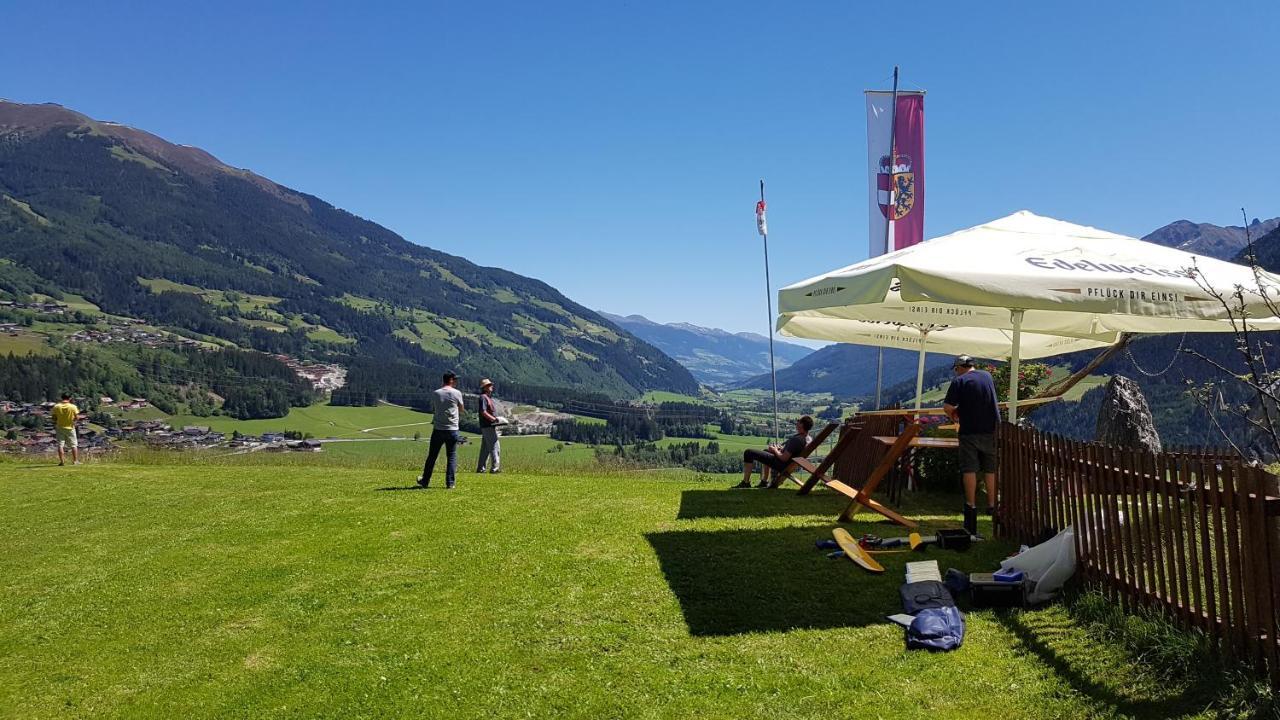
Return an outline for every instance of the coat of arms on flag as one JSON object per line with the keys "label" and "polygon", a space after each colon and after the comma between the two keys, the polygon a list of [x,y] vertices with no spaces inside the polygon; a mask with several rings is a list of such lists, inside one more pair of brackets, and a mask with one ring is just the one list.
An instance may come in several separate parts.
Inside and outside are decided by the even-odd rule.
{"label": "coat of arms on flag", "polygon": [[874,257],[924,241],[925,196],[924,93],[920,91],[868,91],[866,95],[868,132],[867,172],[869,257]]}
{"label": "coat of arms on flag", "polygon": [[[907,155],[897,154],[891,167],[888,154],[881,156],[877,175],[878,197],[881,214],[895,221],[903,219],[912,211],[915,199],[915,186],[911,157]],[[892,215],[890,215],[890,203],[892,203]]]}

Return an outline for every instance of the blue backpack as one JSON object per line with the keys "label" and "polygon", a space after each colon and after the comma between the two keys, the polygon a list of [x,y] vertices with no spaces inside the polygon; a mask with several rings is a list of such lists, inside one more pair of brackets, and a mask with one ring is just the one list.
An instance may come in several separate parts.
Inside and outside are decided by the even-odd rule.
{"label": "blue backpack", "polygon": [[900,592],[905,612],[916,617],[905,631],[907,649],[925,649],[937,651],[947,651],[957,649],[963,642],[965,627],[963,616],[955,606],[954,600],[944,584],[936,581],[923,581],[901,585]]}
{"label": "blue backpack", "polygon": [[938,651],[947,651],[956,649],[963,643],[965,628],[963,616],[955,606],[922,609],[906,630],[906,645],[908,649],[924,649]]}

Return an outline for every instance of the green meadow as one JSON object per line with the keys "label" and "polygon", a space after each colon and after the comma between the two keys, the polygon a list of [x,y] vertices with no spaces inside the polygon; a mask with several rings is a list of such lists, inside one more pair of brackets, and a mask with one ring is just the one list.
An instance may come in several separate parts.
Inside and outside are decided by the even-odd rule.
{"label": "green meadow", "polygon": [[[0,716],[28,718],[380,718],[384,717],[767,718],[1015,718],[1208,717],[1220,701],[1195,674],[1174,677],[1064,604],[1026,611],[970,611],[965,645],[954,653],[907,652],[899,630],[883,619],[900,608],[898,590],[907,560],[936,559],[943,569],[991,570],[1012,548],[991,540],[969,551],[881,556],[887,571],[878,577],[814,549],[814,541],[829,536],[842,502],[835,494],[727,490],[725,479],[681,471],[609,472],[594,465],[591,449],[533,437],[504,439],[504,475],[471,474],[477,444],[464,445],[457,490],[413,486],[426,442],[384,440],[327,444],[322,454],[234,455],[135,452],[66,469],[20,457],[0,464]],[[931,527],[958,524],[956,496],[914,495],[904,509]],[[866,519],[850,531],[895,535],[895,527]]]}

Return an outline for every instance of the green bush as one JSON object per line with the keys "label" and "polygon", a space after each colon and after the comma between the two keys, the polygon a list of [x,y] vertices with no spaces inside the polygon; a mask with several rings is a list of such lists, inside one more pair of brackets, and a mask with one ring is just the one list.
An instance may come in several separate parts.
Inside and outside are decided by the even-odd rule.
{"label": "green bush", "polygon": [[725,452],[699,455],[690,458],[684,462],[682,466],[704,473],[737,473],[742,471],[743,464],[741,454]]}
{"label": "green bush", "polygon": [[[922,449],[915,454],[913,469],[918,487],[923,490],[933,492],[955,492],[960,486],[960,476],[957,450],[948,449]],[[935,427],[928,427],[921,432],[922,437],[945,437],[954,436],[953,431],[942,431]]]}

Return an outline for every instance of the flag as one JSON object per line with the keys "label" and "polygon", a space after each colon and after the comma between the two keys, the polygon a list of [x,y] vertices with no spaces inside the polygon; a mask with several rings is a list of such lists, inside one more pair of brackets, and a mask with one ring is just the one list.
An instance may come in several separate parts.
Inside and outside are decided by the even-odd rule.
{"label": "flag", "polygon": [[758,231],[761,236],[766,236],[768,232],[766,217],[766,204],[764,200],[759,200],[756,205],[756,213],[757,227]]}
{"label": "flag", "polygon": [[[869,258],[919,243],[924,240],[924,92],[899,92],[897,96],[896,131],[892,127],[892,92],[868,90],[866,97],[868,137],[869,210]],[[892,133],[894,148],[889,148]],[[888,239],[886,243],[886,225],[888,225]]]}

